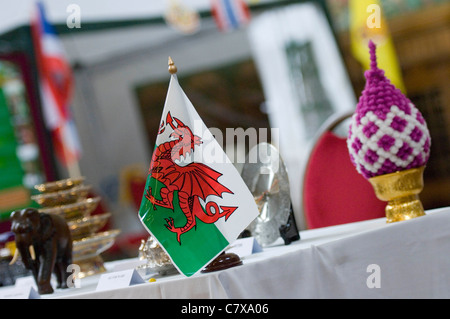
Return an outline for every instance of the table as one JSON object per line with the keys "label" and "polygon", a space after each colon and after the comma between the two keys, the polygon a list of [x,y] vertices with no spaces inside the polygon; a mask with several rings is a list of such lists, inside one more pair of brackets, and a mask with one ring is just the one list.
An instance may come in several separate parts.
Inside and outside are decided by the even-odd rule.
{"label": "table", "polygon": [[[301,240],[285,246],[281,239],[261,252],[243,258],[243,265],[216,272],[185,277],[180,274],[156,278],[156,282],[149,282],[122,288],[103,291],[96,291],[99,275],[88,277],[81,280],[81,287],[62,290],[56,290],[54,294],[40,296],[45,299],[86,298],[86,299],[107,298],[133,299],[184,298],[190,299],[205,298],[220,299],[224,298],[279,299],[304,298],[450,298],[450,207],[428,210],[425,216],[402,222],[387,224],[384,218],[304,231],[300,232]],[[132,259],[105,263],[109,272],[133,266],[137,259]]]}

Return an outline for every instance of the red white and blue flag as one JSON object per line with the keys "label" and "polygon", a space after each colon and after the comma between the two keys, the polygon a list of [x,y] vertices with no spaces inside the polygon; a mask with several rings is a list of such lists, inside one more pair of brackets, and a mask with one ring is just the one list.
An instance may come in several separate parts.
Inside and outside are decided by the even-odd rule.
{"label": "red white and blue flag", "polygon": [[46,126],[52,134],[53,143],[56,154],[59,160],[65,165],[70,165],[78,160],[80,156],[81,150],[77,131],[70,112],[69,106],[72,94],[73,86],[73,80],[71,68],[65,57],[65,53],[58,37],[53,27],[46,18],[45,11],[43,4],[38,2],[36,11],[31,24],[33,41],[39,74],[39,80],[43,112]]}
{"label": "red white and blue flag", "polygon": [[211,0],[211,8],[212,14],[220,31],[228,31],[237,29],[243,25],[246,25],[250,20],[250,12],[248,7],[244,0]]}

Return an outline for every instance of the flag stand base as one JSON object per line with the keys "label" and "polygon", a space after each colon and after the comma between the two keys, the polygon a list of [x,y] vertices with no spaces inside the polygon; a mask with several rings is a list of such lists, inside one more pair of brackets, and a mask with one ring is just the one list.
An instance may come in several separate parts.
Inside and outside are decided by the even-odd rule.
{"label": "flag stand base", "polygon": [[224,252],[217,257],[200,272],[205,273],[212,272],[222,270],[237,266],[242,265],[242,261],[239,256],[233,253],[226,253]]}

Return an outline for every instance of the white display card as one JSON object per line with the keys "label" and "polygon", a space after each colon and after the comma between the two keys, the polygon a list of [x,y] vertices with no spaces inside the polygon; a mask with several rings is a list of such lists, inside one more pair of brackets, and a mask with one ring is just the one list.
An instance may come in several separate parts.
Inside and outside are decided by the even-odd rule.
{"label": "white display card", "polygon": [[138,284],[144,283],[144,281],[137,271],[134,269],[129,269],[120,271],[103,274],[100,278],[97,286],[96,291],[101,291],[120,288],[126,287]]}

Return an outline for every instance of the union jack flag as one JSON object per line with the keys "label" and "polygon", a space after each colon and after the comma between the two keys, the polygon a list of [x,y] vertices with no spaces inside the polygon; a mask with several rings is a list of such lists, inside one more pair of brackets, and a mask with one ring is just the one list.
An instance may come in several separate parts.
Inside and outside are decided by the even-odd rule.
{"label": "union jack flag", "polygon": [[250,12],[248,7],[244,0],[212,0],[211,4],[211,8],[212,14],[216,22],[218,28],[222,31],[228,31],[238,29],[240,26],[245,25],[250,21]]}
{"label": "union jack flag", "polygon": [[46,18],[45,11],[43,4],[38,2],[36,11],[32,19],[31,24],[32,35],[38,69],[40,89],[44,119],[46,126],[51,133],[54,147],[58,159],[65,165],[70,165],[79,159],[81,151],[77,131],[70,112],[69,105],[71,98],[73,87],[73,83],[72,70],[65,57],[65,53],[61,44],[53,27]]}

